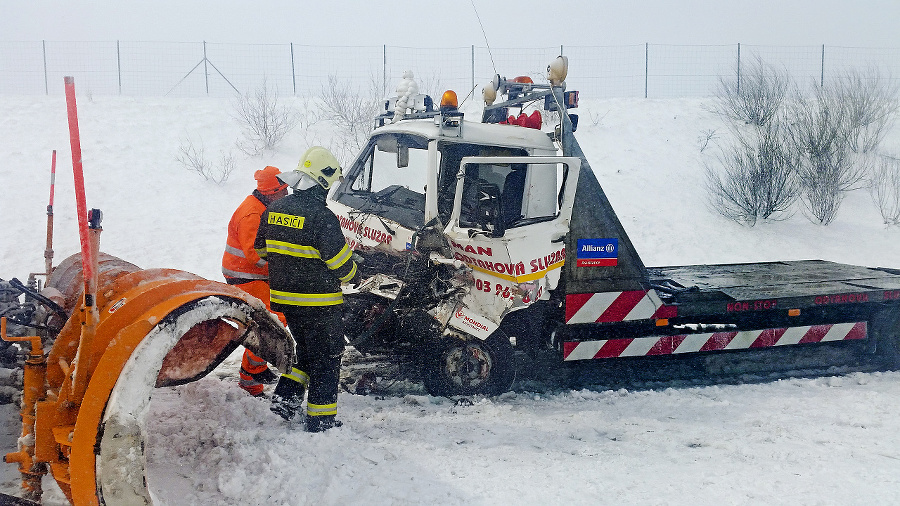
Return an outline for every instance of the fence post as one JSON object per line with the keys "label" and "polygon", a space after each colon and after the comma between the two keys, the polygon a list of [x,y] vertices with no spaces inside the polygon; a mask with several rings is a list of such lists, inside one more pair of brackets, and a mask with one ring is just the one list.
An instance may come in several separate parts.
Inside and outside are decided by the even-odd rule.
{"label": "fence post", "polygon": [[293,95],[296,96],[296,79],[295,72],[294,51],[293,44],[291,41],[290,45],[291,65],[292,81],[293,91]]}
{"label": "fence post", "polygon": [[118,85],[118,90],[120,96],[122,93],[122,84],[121,65],[120,46],[120,42],[118,39],[116,42],[117,63]]}
{"label": "fence post", "polygon": [[645,43],[645,98],[648,98],[648,81],[649,59],[649,43]]}
{"label": "fence post", "polygon": [[383,75],[382,94],[385,94],[387,91],[387,68],[386,43],[383,46]]}
{"label": "fence post", "polygon": [[560,48],[560,53],[558,53],[562,56],[564,54],[563,51],[563,46],[561,43]]}
{"label": "fence post", "polygon": [[474,43],[471,47],[471,89],[474,94],[475,88],[475,56]]}
{"label": "fence post", "polygon": [[45,95],[49,95],[48,77],[47,64],[46,45],[46,41],[42,39],[42,45],[43,63],[45,83]]}
{"label": "fence post", "polygon": [[737,94],[740,95],[741,77],[741,45],[739,42],[737,45]]}
{"label": "fence post", "polygon": [[204,39],[203,44],[203,53],[204,73],[206,90],[206,94],[209,95],[208,74],[207,61],[208,63],[207,56],[206,46],[206,42]]}
{"label": "fence post", "polygon": [[821,64],[821,68],[820,87],[824,87],[824,76],[825,54],[825,44],[822,45]]}

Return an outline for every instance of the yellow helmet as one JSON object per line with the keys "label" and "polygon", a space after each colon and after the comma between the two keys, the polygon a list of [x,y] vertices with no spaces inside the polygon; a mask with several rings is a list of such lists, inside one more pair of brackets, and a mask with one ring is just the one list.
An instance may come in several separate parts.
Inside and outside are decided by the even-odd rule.
{"label": "yellow helmet", "polygon": [[309,175],[321,186],[326,189],[330,189],[334,182],[340,180],[342,176],[342,169],[336,157],[326,148],[319,146],[313,146],[304,153],[296,170]]}

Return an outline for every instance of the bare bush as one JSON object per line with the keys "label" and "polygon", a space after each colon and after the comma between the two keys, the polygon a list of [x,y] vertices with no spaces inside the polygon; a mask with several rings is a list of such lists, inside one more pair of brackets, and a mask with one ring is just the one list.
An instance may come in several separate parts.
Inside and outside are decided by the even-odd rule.
{"label": "bare bush", "polygon": [[262,83],[254,92],[242,95],[234,102],[234,117],[239,122],[243,139],[236,143],[238,148],[249,156],[254,156],[264,151],[273,149],[299,122],[299,115],[289,107],[279,103],[279,96],[277,90],[269,87],[264,79]]}
{"label": "bare bush", "polygon": [[350,83],[341,81],[335,75],[329,75],[327,86],[323,86],[321,93],[322,105],[322,118],[332,122],[338,130],[339,136],[343,141],[330,147],[332,151],[344,164],[365,145],[369,134],[374,126],[374,119],[380,110],[381,98],[384,94],[383,85],[371,78],[370,89],[365,93],[353,88]]}
{"label": "bare bush", "polygon": [[718,137],[715,129],[709,129],[701,132],[701,134],[698,138],[699,147],[702,154],[712,141],[716,140]]}
{"label": "bare bush", "polygon": [[852,155],[850,139],[851,135],[851,112],[840,87],[831,84],[826,86],[813,88],[812,96],[797,93],[795,101],[791,105],[791,117],[793,121],[790,131],[792,141],[800,156],[798,176],[803,192],[803,200],[812,221],[824,225],[831,223],[835,217],[846,192],[862,187],[866,173],[864,164],[857,163],[857,158]]}
{"label": "bare bush", "polygon": [[715,95],[717,100],[714,111],[731,119],[759,126],[764,125],[777,116],[790,88],[791,81],[787,72],[763,61],[761,57],[754,55],[746,66],[735,65],[734,75],[728,78],[720,77]]}
{"label": "bare bush", "polygon": [[[433,72],[428,76],[417,75],[416,79],[421,93],[424,93],[429,95],[436,99],[436,103],[440,103],[440,98],[446,90],[443,85],[440,73],[438,72]],[[465,98],[461,93],[458,97],[460,105]]]}
{"label": "bare bush", "polygon": [[197,173],[205,179],[220,185],[226,182],[235,168],[234,156],[229,152],[221,154],[221,158],[219,164],[215,165],[208,161],[205,156],[205,150],[201,143],[200,148],[196,147],[191,140],[186,139],[179,145],[179,154],[175,159],[189,171]]}
{"label": "bare bush", "polygon": [[587,109],[588,116],[590,119],[592,125],[596,127],[601,125],[606,116],[609,114],[609,110],[602,113],[594,111],[590,109]]}
{"label": "bare bush", "polygon": [[878,208],[886,225],[900,226],[900,159],[888,156],[880,156],[872,172],[869,189],[874,202]]}
{"label": "bare bush", "polygon": [[898,106],[898,86],[882,76],[877,67],[871,67],[864,73],[854,69],[847,70],[836,78],[835,83],[841,97],[847,108],[850,147],[854,152],[861,153],[874,152],[893,123]]}
{"label": "bare bush", "polygon": [[794,172],[798,161],[797,153],[791,149],[783,127],[776,121],[769,121],[765,125],[753,128],[750,134],[737,133],[737,141],[729,148],[724,150],[718,158],[720,171],[707,166],[707,184],[714,208],[725,217],[743,225],[754,226],[759,219],[786,219],[799,195],[799,186]]}
{"label": "bare bush", "polygon": [[814,186],[804,186],[803,193],[803,201],[809,214],[811,221],[823,225],[828,225],[834,220],[846,193],[842,191],[832,181],[826,180]]}

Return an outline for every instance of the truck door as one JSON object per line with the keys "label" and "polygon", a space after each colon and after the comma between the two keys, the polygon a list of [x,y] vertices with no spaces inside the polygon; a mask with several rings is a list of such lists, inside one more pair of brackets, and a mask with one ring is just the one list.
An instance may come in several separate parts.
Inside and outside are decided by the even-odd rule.
{"label": "truck door", "polygon": [[[508,312],[526,307],[536,300],[549,298],[548,291],[557,287],[566,255],[564,239],[568,231],[581,160],[573,157],[511,156],[477,156],[462,158],[458,172],[452,211],[444,232],[450,243],[454,258],[467,264],[473,270],[474,288],[461,300],[462,304],[448,320],[454,326],[475,319],[486,327],[480,334],[490,333]],[[481,337],[468,326],[461,329]]]}

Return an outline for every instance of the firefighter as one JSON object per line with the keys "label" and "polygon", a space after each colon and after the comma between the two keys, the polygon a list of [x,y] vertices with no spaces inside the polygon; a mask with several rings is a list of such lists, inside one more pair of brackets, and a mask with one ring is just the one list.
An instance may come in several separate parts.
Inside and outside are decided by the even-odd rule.
{"label": "firefighter", "polygon": [[[269,166],[255,172],[254,176],[258,187],[239,205],[229,223],[225,250],[222,261],[222,271],[227,283],[238,287],[263,301],[270,308],[267,263],[258,256],[253,245],[261,217],[267,205],[287,195],[287,185],[278,180],[279,169]],[[278,377],[268,369],[267,362],[245,348],[239,374],[239,386],[256,398],[263,394],[264,384],[273,384]]]}
{"label": "firefighter", "polygon": [[262,217],[255,243],[259,255],[268,261],[272,308],[283,313],[297,345],[297,361],[290,373],[283,374],[279,380],[272,398],[272,411],[288,420],[300,414],[304,394],[308,390],[306,414],[306,431],[320,432],[341,424],[336,419],[340,363],[345,344],[342,325],[342,293],[340,284],[357,281],[357,266],[342,233],[338,219],[326,206],[326,195],[333,184],[341,178],[342,170],[334,155],[323,147],[315,146],[305,152],[296,170],[278,177],[294,189],[291,195],[270,205]]}

